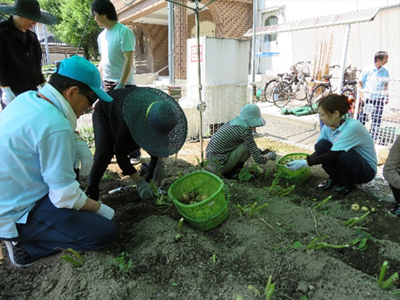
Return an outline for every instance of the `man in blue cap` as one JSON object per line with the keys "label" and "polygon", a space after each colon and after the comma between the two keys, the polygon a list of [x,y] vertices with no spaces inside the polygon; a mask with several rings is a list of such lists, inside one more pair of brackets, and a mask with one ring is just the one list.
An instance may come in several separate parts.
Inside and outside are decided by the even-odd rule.
{"label": "man in blue cap", "polygon": [[101,80],[99,72],[93,64],[81,57],[73,56],[62,61],[48,83],[38,91],[28,91],[16,97],[0,115],[0,190],[0,238],[6,245],[11,263],[18,267],[28,266],[40,258],[58,252],[62,249],[71,248],[78,251],[102,249],[110,244],[116,237],[117,227],[112,220],[115,211],[107,206],[91,199],[81,190],[73,169],[77,150],[74,131],[78,119],[98,98],[109,103],[113,99],[101,89]]}

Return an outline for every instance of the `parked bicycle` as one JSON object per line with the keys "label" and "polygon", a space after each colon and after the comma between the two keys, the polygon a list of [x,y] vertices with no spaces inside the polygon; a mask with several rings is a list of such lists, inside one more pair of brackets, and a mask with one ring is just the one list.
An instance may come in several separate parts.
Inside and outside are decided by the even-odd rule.
{"label": "parked bicycle", "polygon": [[298,100],[303,100],[308,99],[308,83],[305,78],[309,76],[309,67],[310,61],[306,62],[299,62],[291,67],[292,72],[290,77],[286,80],[278,82],[271,92],[272,98],[275,105],[279,107],[284,107],[289,103],[290,99],[294,98]]}
{"label": "parked bicycle", "polygon": [[[333,89],[331,82],[332,75],[323,75],[324,82],[320,83],[314,87],[311,93],[309,101],[311,107],[314,112],[317,112],[319,100],[328,95],[336,91],[336,89]],[[357,81],[355,80],[356,74],[355,75],[356,69],[350,65],[345,69],[344,73],[342,85],[343,86],[340,94],[345,94],[348,98],[350,103],[354,106],[355,102],[357,93]],[[332,65],[334,66],[330,66],[330,70],[341,66],[337,65]],[[350,110],[354,109],[354,107]]]}
{"label": "parked bicycle", "polygon": [[[317,85],[313,88],[309,99],[309,103],[311,108],[314,112],[319,112],[317,111],[318,107],[318,102],[324,97],[330,94],[336,90],[337,89],[332,89],[332,86],[331,81],[332,75],[324,75],[323,77],[322,75],[323,81],[319,81]],[[338,65],[334,65],[329,67],[331,68],[329,69],[333,69],[337,67],[341,67]]]}
{"label": "parked bicycle", "polygon": [[[343,86],[341,93],[342,94],[346,95],[351,106],[350,110],[350,114],[353,116],[355,112],[355,108],[357,95],[357,88],[356,73],[357,69],[356,68],[349,65],[345,70],[343,78],[343,82],[342,86]],[[362,109],[364,105],[365,104],[361,103],[360,102],[358,112],[361,112]]]}

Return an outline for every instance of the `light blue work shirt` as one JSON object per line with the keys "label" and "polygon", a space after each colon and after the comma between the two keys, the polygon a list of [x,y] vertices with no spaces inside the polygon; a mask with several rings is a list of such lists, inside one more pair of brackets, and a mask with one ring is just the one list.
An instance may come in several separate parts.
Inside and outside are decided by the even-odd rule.
{"label": "light blue work shirt", "polygon": [[[74,134],[70,124],[61,111],[53,104],[39,97],[37,92],[29,91],[18,96],[6,107],[0,115],[0,237],[9,238],[18,236],[15,223],[26,223],[29,212],[37,201],[44,197],[51,190],[57,190],[73,184],[76,176],[73,169],[75,157],[75,145]],[[51,101],[54,96],[50,93],[46,93],[46,97]]]}
{"label": "light blue work shirt", "polygon": [[362,84],[362,88],[367,98],[373,100],[380,99],[385,97],[385,86],[387,86],[389,78],[389,73],[387,69],[383,66],[378,70],[374,63],[362,70],[359,80]]}
{"label": "light blue work shirt", "polygon": [[323,126],[319,135],[318,140],[325,139],[331,142],[333,146],[332,145],[331,151],[343,151],[347,152],[352,149],[359,153],[367,162],[376,173],[377,169],[377,158],[374,143],[368,131],[359,121],[349,117],[346,121],[335,130],[328,126]]}

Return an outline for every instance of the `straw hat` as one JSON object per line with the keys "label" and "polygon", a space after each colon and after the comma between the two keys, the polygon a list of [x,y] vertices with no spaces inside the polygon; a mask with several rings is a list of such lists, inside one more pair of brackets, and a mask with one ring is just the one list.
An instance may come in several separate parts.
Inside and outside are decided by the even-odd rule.
{"label": "straw hat", "polygon": [[152,155],[160,157],[167,157],[178,152],[182,147],[186,140],[187,136],[187,119],[182,109],[177,101],[162,91],[157,89],[145,87],[138,87],[126,96],[124,103],[123,112],[124,119],[133,138],[139,146]]}
{"label": "straw hat", "polygon": [[230,121],[230,125],[237,125],[242,126],[247,128],[265,126],[266,122],[261,116],[261,112],[259,107],[255,104],[248,104],[241,108],[241,110],[240,115]]}
{"label": "straw hat", "polygon": [[51,14],[45,11],[40,9],[39,1],[33,0],[16,0],[14,6],[10,5],[0,5],[0,12],[7,14],[19,16],[40,23],[52,25],[57,23],[57,19]]}

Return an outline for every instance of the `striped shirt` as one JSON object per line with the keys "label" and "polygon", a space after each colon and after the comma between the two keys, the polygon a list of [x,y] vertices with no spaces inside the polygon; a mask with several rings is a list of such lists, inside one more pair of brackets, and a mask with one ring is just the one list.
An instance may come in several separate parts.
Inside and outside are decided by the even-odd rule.
{"label": "striped shirt", "polygon": [[228,160],[230,153],[236,149],[240,144],[244,143],[246,148],[250,153],[256,163],[261,164],[265,164],[267,160],[261,152],[254,140],[253,133],[252,129],[237,125],[231,125],[227,122],[212,136],[210,141],[206,149],[206,158],[211,164],[216,165],[217,162],[222,165]]}

